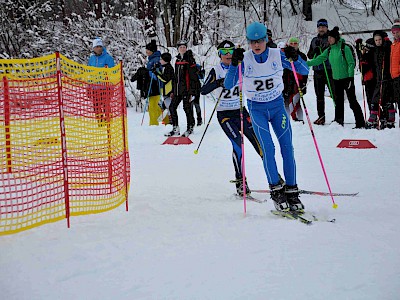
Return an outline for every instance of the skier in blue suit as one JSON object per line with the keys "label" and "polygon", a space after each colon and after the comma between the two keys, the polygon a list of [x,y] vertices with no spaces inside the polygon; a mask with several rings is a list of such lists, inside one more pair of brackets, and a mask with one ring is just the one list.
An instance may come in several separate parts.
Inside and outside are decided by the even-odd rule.
{"label": "skier in blue suit", "polygon": [[[296,179],[296,166],[292,138],[292,132],[289,118],[284,107],[284,100],[282,93],[284,86],[282,78],[284,68],[292,70],[289,59],[293,60],[296,68],[296,72],[306,76],[310,70],[304,60],[299,57],[296,50],[290,46],[286,47],[284,53],[279,49],[267,48],[267,27],[261,23],[255,22],[246,27],[246,36],[251,50],[247,51],[241,48],[235,49],[232,57],[232,61],[224,81],[225,88],[230,89],[236,85],[239,78],[238,65],[240,60],[243,78],[242,90],[246,98],[255,134],[262,148],[264,167],[271,190],[271,196],[277,210],[284,211],[304,211],[304,206],[299,198],[299,192]],[[271,136],[269,122],[271,125],[279,142],[283,161],[283,168],[286,184],[280,179],[275,159],[275,148]]]}
{"label": "skier in blue suit", "polygon": [[100,67],[102,68],[106,66],[109,68],[111,68],[115,66],[115,64],[114,60],[111,56],[107,51],[103,44],[102,40],[99,38],[94,38],[92,46],[93,50],[93,54],[90,56],[88,64],[90,66],[96,67]]}

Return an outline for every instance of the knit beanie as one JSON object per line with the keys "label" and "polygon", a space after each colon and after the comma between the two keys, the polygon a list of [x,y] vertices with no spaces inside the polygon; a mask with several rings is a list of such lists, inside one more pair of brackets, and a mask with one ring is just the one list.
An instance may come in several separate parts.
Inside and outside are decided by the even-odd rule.
{"label": "knit beanie", "polygon": [[179,40],[176,45],[177,49],[178,48],[182,45],[186,46],[187,47],[188,42],[185,40]]}
{"label": "knit beanie", "polygon": [[223,41],[217,46],[217,50],[224,48],[235,48],[235,46],[231,41],[225,40]]}
{"label": "knit beanie", "polygon": [[172,57],[170,53],[166,52],[161,54],[161,59],[167,63],[171,62]]}
{"label": "knit beanie", "polygon": [[338,41],[340,38],[339,27],[335,26],[333,29],[328,31],[328,36],[330,36],[334,38],[336,39],[334,40]]}
{"label": "knit beanie", "polygon": [[288,41],[290,43],[299,43],[299,38],[295,37],[290,37]]}
{"label": "knit beanie", "polygon": [[321,19],[317,21],[317,27],[322,26],[328,27],[328,23],[326,19]]}
{"label": "knit beanie", "polygon": [[392,32],[396,32],[400,31],[400,22],[395,22],[392,26],[391,32],[392,30]]}
{"label": "knit beanie", "polygon": [[154,53],[155,52],[157,51],[157,45],[155,40],[151,40],[151,42],[147,44],[146,45],[146,49]]}

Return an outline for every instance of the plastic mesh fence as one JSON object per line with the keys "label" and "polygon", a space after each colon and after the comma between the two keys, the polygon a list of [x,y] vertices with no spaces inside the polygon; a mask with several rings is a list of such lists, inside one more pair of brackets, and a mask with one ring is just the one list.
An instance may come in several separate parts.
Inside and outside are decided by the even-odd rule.
{"label": "plastic mesh fence", "polygon": [[127,143],[126,108],[121,64],[109,69],[84,66],[56,53],[45,57],[26,60],[0,60],[0,234],[14,233],[47,223],[67,218],[69,227],[69,216],[97,213],[112,209],[125,202],[127,209],[128,187],[130,176],[130,171]]}

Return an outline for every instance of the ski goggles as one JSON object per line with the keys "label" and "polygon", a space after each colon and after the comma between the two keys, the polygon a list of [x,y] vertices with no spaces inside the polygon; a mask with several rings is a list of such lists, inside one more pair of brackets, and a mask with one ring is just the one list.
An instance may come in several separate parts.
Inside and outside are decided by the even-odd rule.
{"label": "ski goggles", "polygon": [[234,51],[234,48],[221,48],[220,50],[219,48],[219,52],[221,55],[225,55],[230,54],[232,55]]}
{"label": "ski goggles", "polygon": [[255,40],[248,40],[248,43],[253,44],[253,45],[257,43],[260,44],[266,41],[266,37],[262,38]]}

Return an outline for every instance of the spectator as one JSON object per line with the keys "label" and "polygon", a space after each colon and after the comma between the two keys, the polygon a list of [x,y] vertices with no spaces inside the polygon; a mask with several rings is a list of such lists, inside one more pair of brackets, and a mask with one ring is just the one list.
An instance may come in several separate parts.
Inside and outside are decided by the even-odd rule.
{"label": "spectator", "polygon": [[[331,66],[328,60],[327,60],[317,65],[313,66],[314,76],[314,88],[317,100],[317,106],[318,118],[314,122],[314,124],[319,125],[324,125],[326,120],[325,115],[325,88],[328,88],[332,97],[333,97],[333,83]],[[309,50],[307,56],[309,59],[313,59],[323,53],[323,51],[329,47],[328,36],[328,23],[326,19],[319,19],[317,25],[318,35],[312,39]]]}

